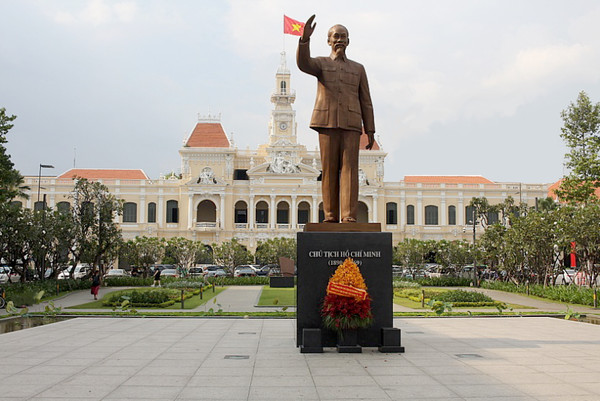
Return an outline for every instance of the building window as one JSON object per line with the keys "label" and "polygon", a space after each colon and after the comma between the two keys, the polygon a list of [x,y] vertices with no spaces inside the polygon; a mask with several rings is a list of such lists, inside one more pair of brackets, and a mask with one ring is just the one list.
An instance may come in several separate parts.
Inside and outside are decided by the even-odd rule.
{"label": "building window", "polygon": [[42,211],[44,208],[44,202],[42,201],[36,201],[34,204],[34,211]]}
{"label": "building window", "polygon": [[171,200],[167,201],[167,208],[166,222],[169,223],[178,223],[178,201],[174,200]]}
{"label": "building window", "polygon": [[238,201],[235,205],[234,220],[235,223],[244,224],[248,222],[247,210],[247,206],[246,202],[242,201]]}
{"label": "building window", "polygon": [[216,222],[216,205],[212,201],[208,200],[203,200],[198,204],[197,208],[197,212],[196,221],[199,222]]}
{"label": "building window", "polygon": [[358,203],[357,214],[357,222],[360,223],[367,223],[369,222],[368,211],[368,206],[363,202],[359,201]]}
{"label": "building window", "polygon": [[407,205],[406,210],[406,217],[407,225],[414,225],[415,223],[415,210],[414,205]]}
{"label": "building window", "polygon": [[299,202],[298,209],[298,224],[305,224],[310,222],[310,206],[308,202]]}
{"label": "building window", "polygon": [[22,207],[22,202],[20,201],[13,201],[12,200],[11,205],[13,205],[20,208]]}
{"label": "building window", "polygon": [[452,205],[448,207],[448,225],[456,225],[456,207]]}
{"label": "building window", "polygon": [[390,203],[386,203],[386,224],[391,225],[396,225],[397,223],[397,203],[393,202],[388,202]]}
{"label": "building window", "polygon": [[65,201],[61,201],[63,202],[59,202],[56,206],[56,208],[60,213],[64,214],[68,214],[70,211],[70,203]]}
{"label": "building window", "polygon": [[281,93],[282,94],[286,94],[286,83],[285,81],[281,81],[280,85]]}
{"label": "building window", "polygon": [[472,206],[467,206],[465,209],[465,225],[471,225],[475,222],[473,222],[474,216],[474,212],[475,208]]}
{"label": "building window", "polygon": [[136,223],[137,221],[137,204],[132,202],[126,202],[123,206],[123,223]]}
{"label": "building window", "polygon": [[322,201],[319,205],[318,217],[318,221],[321,222],[322,222],[326,219],[325,218],[323,207],[323,205]]}
{"label": "building window", "polygon": [[233,179],[236,180],[249,180],[249,178],[247,174],[247,169],[235,169],[234,171],[234,175]]}
{"label": "building window", "polygon": [[261,201],[256,204],[256,223],[260,224],[264,224],[268,223],[268,212],[269,214],[268,206],[267,202],[263,201]]}
{"label": "building window", "polygon": [[283,201],[282,201],[277,204],[277,224],[289,224],[289,206],[287,202]]}
{"label": "building window", "polygon": [[156,203],[152,202],[151,201],[148,205],[148,223],[156,223]]}
{"label": "building window", "polygon": [[428,225],[438,225],[438,207],[433,205],[429,205],[425,207],[425,224]]}
{"label": "building window", "polygon": [[489,212],[487,213],[488,225],[491,225],[499,222],[499,216],[498,212]]}

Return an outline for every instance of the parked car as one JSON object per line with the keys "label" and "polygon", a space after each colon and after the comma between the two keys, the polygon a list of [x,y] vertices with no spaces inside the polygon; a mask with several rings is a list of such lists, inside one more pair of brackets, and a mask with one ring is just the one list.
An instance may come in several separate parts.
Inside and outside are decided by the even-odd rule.
{"label": "parked car", "polygon": [[[84,277],[90,273],[91,269],[91,267],[87,264],[78,264],[75,268],[72,278],[76,279],[80,279]],[[71,278],[70,275],[72,267],[70,265],[66,268],[60,273],[59,274],[57,278],[60,279],[67,279]]]}
{"label": "parked car", "polygon": [[161,271],[161,278],[168,277],[173,277],[178,278],[179,276],[179,275],[176,269],[165,269]]}
{"label": "parked car", "polygon": [[0,266],[0,284],[4,284],[8,282],[9,280],[9,276],[11,269],[9,266]]}
{"label": "parked car", "polygon": [[268,264],[263,266],[259,269],[256,272],[258,276],[268,276],[271,269],[275,268],[279,268],[280,267],[276,264]]}
{"label": "parked car", "polygon": [[252,267],[245,267],[241,266],[237,268],[236,268],[234,272],[234,277],[253,277],[257,275],[255,271]]}
{"label": "parked car", "polygon": [[189,273],[188,271],[190,277],[200,277],[204,275],[205,273],[205,271],[201,268],[203,267],[193,267],[189,269]]}
{"label": "parked car", "polygon": [[268,275],[269,277],[276,276],[281,276],[281,270],[279,266],[277,264],[269,269]]}
{"label": "parked car", "polygon": [[130,275],[126,270],[122,269],[110,269],[112,270],[108,270],[106,274],[104,276],[105,280],[106,278],[121,277],[129,277]]}
{"label": "parked car", "polygon": [[205,277],[226,277],[227,275],[227,273],[222,269],[220,268],[218,269],[207,271]]}
{"label": "parked car", "polygon": [[175,266],[171,264],[154,264],[150,269],[152,274],[157,269],[161,270],[161,272],[166,269],[175,269]]}
{"label": "parked car", "polygon": [[402,269],[401,267],[396,265],[392,265],[392,276],[395,277],[400,277],[402,274]]}

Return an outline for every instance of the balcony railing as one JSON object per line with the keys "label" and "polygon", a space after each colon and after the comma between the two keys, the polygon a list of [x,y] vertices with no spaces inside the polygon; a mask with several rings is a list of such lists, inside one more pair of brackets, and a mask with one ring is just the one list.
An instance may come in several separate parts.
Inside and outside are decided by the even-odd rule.
{"label": "balcony railing", "polygon": [[217,222],[197,222],[196,225],[197,228],[216,228],[217,226]]}

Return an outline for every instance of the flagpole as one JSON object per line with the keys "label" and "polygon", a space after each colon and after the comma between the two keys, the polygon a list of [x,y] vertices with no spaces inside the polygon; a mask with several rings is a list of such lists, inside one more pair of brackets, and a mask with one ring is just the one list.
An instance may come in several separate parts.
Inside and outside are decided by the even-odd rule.
{"label": "flagpole", "polygon": [[282,44],[283,50],[285,53],[285,14],[283,14],[283,23]]}

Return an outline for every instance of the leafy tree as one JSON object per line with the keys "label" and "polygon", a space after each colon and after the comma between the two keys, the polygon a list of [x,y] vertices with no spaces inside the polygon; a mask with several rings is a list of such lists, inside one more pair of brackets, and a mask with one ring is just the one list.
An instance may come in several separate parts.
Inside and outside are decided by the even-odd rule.
{"label": "leafy tree", "polygon": [[164,239],[155,237],[138,236],[124,244],[121,254],[130,264],[142,269],[142,273],[144,277],[148,277],[149,267],[161,261],[165,254],[165,243]]}
{"label": "leafy tree", "polygon": [[182,237],[177,237],[167,240],[167,248],[169,248],[170,253],[175,260],[181,275],[186,276],[188,273],[189,269],[195,262],[198,256],[203,250],[205,248],[203,244],[197,241],[190,240]]}
{"label": "leafy tree", "polygon": [[567,109],[560,112],[564,123],[561,136],[570,150],[565,156],[565,165],[571,171],[562,181],[560,187],[556,192],[560,199],[570,202],[587,202],[595,198],[594,192],[600,185],[600,103],[593,104],[586,93],[582,91],[578,96],[576,103],[570,103]]}
{"label": "leafy tree", "polygon": [[60,267],[68,264],[70,252],[70,249],[74,246],[75,236],[73,221],[70,215],[60,212],[57,210],[53,211],[47,208],[33,213],[33,225],[30,238],[32,251],[37,275],[43,280],[45,276],[46,269],[50,269],[50,277],[55,277],[58,273]]}
{"label": "leafy tree", "polygon": [[31,247],[34,237],[34,221],[33,212],[29,209],[24,209],[17,205],[9,203],[5,205],[3,213],[0,213],[0,257],[11,267],[14,272],[21,275],[21,281],[26,281],[26,267],[30,264],[32,256],[32,251]]}
{"label": "leafy tree", "polygon": [[[16,170],[4,145],[7,141],[6,137],[8,133],[13,127],[12,121],[16,119],[15,115],[7,116],[5,108],[0,108],[0,203],[1,207],[6,206],[6,203],[17,196],[26,197],[23,186],[23,178],[20,173]],[[0,211],[0,212],[4,212],[4,207]]]}
{"label": "leafy tree", "polygon": [[232,275],[235,267],[239,265],[249,263],[253,260],[253,256],[249,250],[244,246],[235,238],[231,238],[233,240],[224,242],[220,244],[212,244],[214,259],[215,263],[223,266],[230,276]]}
{"label": "leafy tree", "polygon": [[259,241],[255,255],[257,263],[264,265],[267,264],[279,264],[279,257],[285,257],[294,260],[296,259],[296,240],[292,238],[277,237],[277,238],[268,239],[267,241]]}
{"label": "leafy tree", "polygon": [[73,200],[72,209],[72,214],[75,236],[74,246],[70,249],[73,256],[73,268],[79,261],[89,263],[99,268],[102,273],[105,268],[105,264],[117,256],[118,249],[122,241],[121,231],[114,217],[121,215],[123,202],[110,193],[105,185],[98,182],[92,182],[82,178],[76,178],[76,184],[71,196]]}
{"label": "leafy tree", "polygon": [[439,240],[436,246],[437,250],[435,256],[435,262],[456,273],[465,265],[469,262],[471,245],[465,241],[453,240],[455,241]]}

